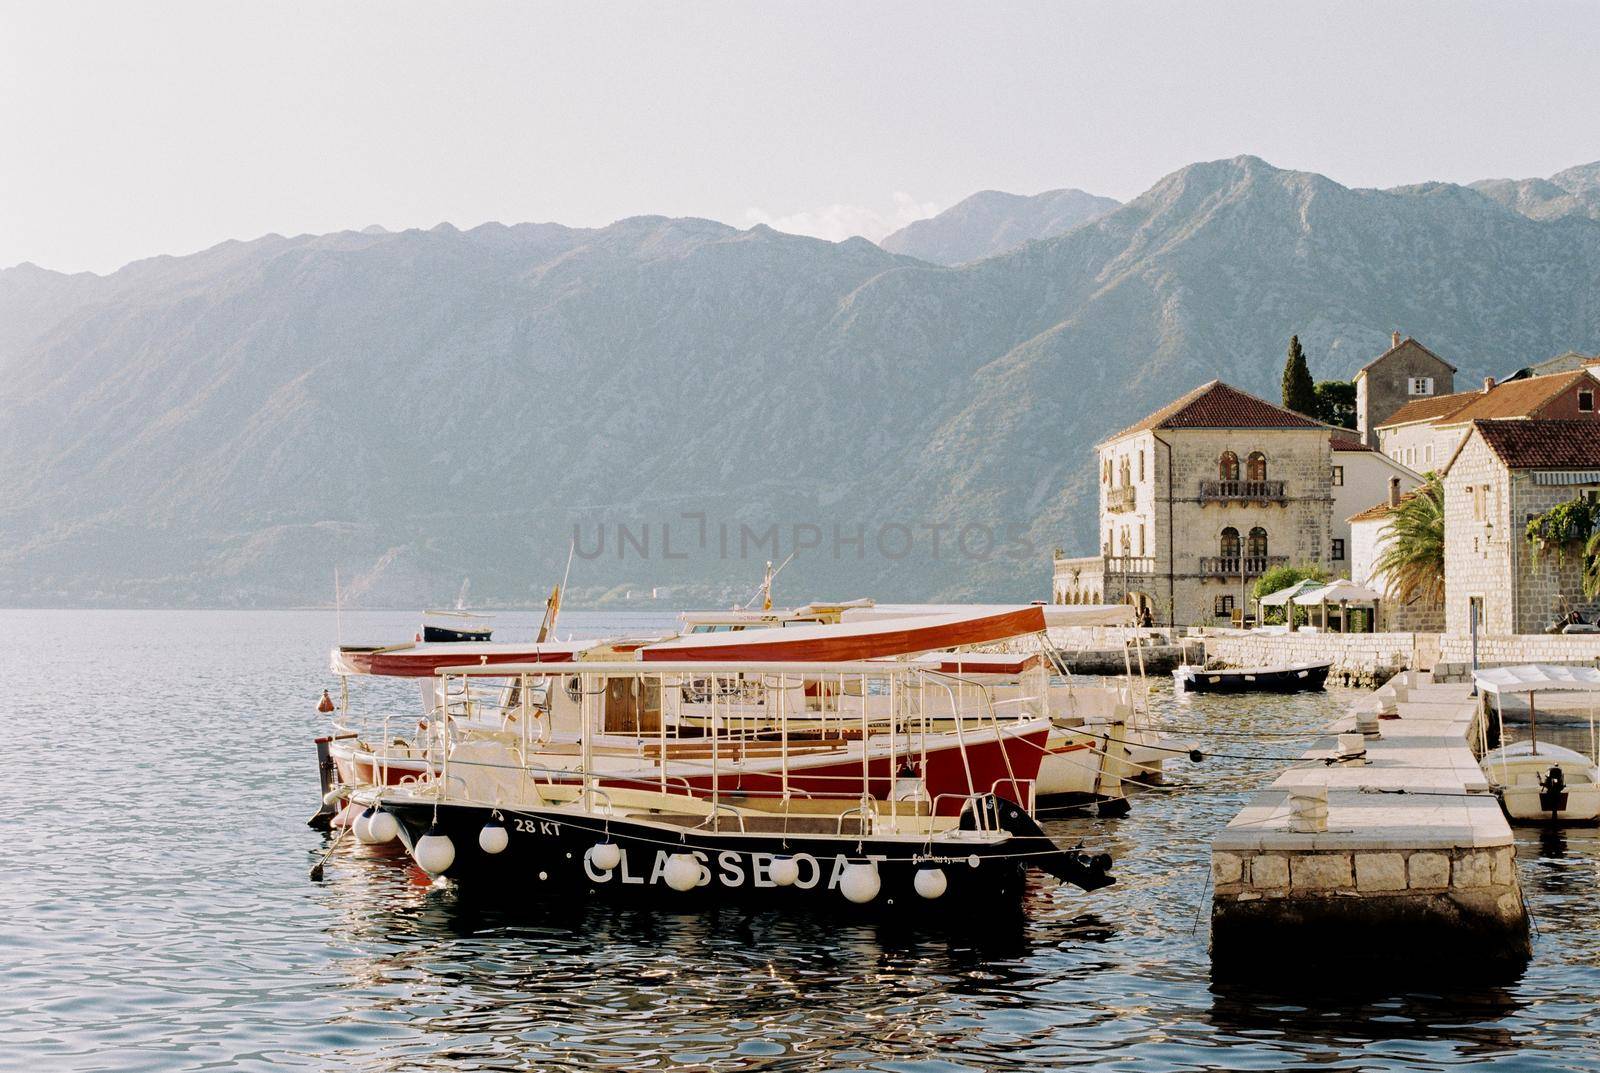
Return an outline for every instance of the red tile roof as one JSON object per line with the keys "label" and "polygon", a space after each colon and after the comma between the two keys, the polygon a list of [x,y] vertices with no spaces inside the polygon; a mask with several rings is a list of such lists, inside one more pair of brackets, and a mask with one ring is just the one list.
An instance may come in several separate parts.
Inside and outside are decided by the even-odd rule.
{"label": "red tile roof", "polygon": [[1536,419],[1532,420],[1479,420],[1473,422],[1473,428],[1505,465],[1511,468],[1600,468],[1600,425],[1593,420],[1573,419]]}
{"label": "red tile roof", "polygon": [[1416,400],[1403,407],[1379,426],[1384,428],[1428,420],[1437,425],[1453,425],[1479,419],[1520,418],[1537,417],[1539,411],[1570,388],[1577,381],[1592,374],[1583,369],[1507,381],[1496,384],[1490,391],[1472,391]]}
{"label": "red tile roof", "polygon": [[1158,429],[1215,428],[1317,429],[1325,427],[1315,420],[1273,404],[1218,380],[1213,380],[1193,390],[1135,424],[1107,438],[1107,442],[1133,433]]}
{"label": "red tile roof", "polygon": [[1463,392],[1416,399],[1402,407],[1377,427],[1383,428],[1422,421],[1431,421],[1447,416],[1466,405],[1481,394],[1480,392]]}
{"label": "red tile roof", "polygon": [[1479,419],[1524,418],[1537,417],[1539,410],[1569,389],[1578,381],[1593,378],[1586,370],[1578,370],[1497,384],[1491,391],[1475,393],[1467,405],[1450,414],[1447,420],[1439,423],[1457,424]]}
{"label": "red tile roof", "polygon": [[1331,449],[1335,451],[1371,451],[1374,449],[1352,437],[1335,433],[1330,440]]}
{"label": "red tile roof", "polygon": [[[1353,522],[1380,519],[1385,518],[1397,510],[1399,506],[1392,506],[1386,499],[1377,504],[1349,517],[1346,521]],[[1399,505],[1403,505],[1408,501],[1416,497],[1421,489],[1411,489],[1401,494],[1399,498]]]}

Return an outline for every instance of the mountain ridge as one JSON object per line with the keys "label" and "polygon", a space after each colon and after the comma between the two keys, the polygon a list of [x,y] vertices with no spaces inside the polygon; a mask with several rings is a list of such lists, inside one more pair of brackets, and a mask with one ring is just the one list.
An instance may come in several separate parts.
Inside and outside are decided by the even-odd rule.
{"label": "mountain ridge", "polygon": [[[100,277],[0,273],[0,604],[266,606],[326,601],[335,565],[369,603],[408,607],[450,598],[466,575],[484,603],[535,604],[559,571],[575,532],[587,550],[603,532],[606,553],[574,564],[574,604],[659,585],[677,602],[718,603],[749,592],[765,561],[820,533],[783,576],[796,597],[869,594],[882,599],[1038,598],[1048,591],[1049,549],[1095,547],[1093,442],[1214,376],[1273,399],[1287,336],[1299,333],[1319,378],[1348,377],[1403,329],[1460,366],[1463,384],[1569,349],[1600,350],[1600,223],[1580,215],[1534,220],[1471,188],[1437,183],[1379,192],[1237,156],[1183,167],[1126,204],[1066,232],[953,268],[893,253],[860,239],[839,243],[700,220],[640,216],[591,230],[542,223],[260,239]],[[650,535],[649,558],[618,548],[621,526]],[[739,540],[778,525],[783,546]],[[974,555],[980,535],[1011,554]],[[896,555],[902,528],[917,538],[914,552]]]}

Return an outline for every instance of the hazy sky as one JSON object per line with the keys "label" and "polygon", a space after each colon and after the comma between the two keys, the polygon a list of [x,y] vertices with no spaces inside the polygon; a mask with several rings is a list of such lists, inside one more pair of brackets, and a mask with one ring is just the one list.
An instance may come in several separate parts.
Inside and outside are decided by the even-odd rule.
{"label": "hazy sky", "polygon": [[1126,199],[1186,162],[1249,153],[1359,186],[1544,174],[1600,157],[1600,3],[1258,4],[743,3],[562,4],[198,2],[100,3],[0,1],[0,266],[30,260],[54,269],[107,271],[139,256],[196,251],[221,240],[382,224],[390,228],[535,220],[594,226],[637,213],[707,216],[743,226],[759,221],[832,238],[885,232],[986,187],[1026,193],[1067,185]]}

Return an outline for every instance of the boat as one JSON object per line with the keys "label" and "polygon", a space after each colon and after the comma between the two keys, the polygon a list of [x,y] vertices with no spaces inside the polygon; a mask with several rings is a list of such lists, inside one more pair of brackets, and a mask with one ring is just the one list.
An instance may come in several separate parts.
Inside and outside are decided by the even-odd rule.
{"label": "boat", "polygon": [[1172,670],[1175,690],[1180,693],[1246,693],[1255,692],[1288,693],[1323,690],[1333,661],[1299,662],[1267,666],[1213,670],[1186,664]]}
{"label": "boat", "polygon": [[493,630],[485,616],[462,610],[436,610],[425,610],[420,641],[432,643],[471,642],[490,642]]}
{"label": "boat", "polygon": [[[1597,823],[1600,819],[1600,746],[1597,740],[1594,703],[1600,700],[1600,668],[1534,664],[1475,671],[1474,679],[1481,695],[1493,698],[1502,742],[1504,738],[1504,696],[1526,695],[1530,738],[1484,752],[1480,764],[1512,823],[1568,825]],[[1539,740],[1535,695],[1553,693],[1590,694],[1590,755]]]}
{"label": "boat", "polygon": [[[491,743],[446,712],[431,719],[441,769],[412,784],[362,786],[352,796],[362,815],[354,827],[365,842],[398,838],[422,870],[466,885],[515,886],[530,897],[558,897],[574,890],[610,896],[699,901],[726,897],[901,909],[995,903],[1020,896],[1029,866],[1091,891],[1111,883],[1109,858],[1055,845],[1034,818],[1034,789],[1049,721],[1027,714],[985,715],[989,733],[960,718],[950,731],[936,729],[946,710],[927,701],[950,694],[938,670],[896,660],[806,661],[644,659],[443,668],[434,688],[438,696],[470,696],[474,680],[508,679],[521,713],[514,740]],[[574,711],[578,736],[569,760],[557,765],[533,737],[540,702]],[[708,713],[720,729],[750,722],[776,729],[731,741],[719,733],[673,741],[667,730],[688,725],[676,716],[686,707]],[[820,741],[805,729],[819,713],[834,714],[833,735],[858,726],[854,740]],[[632,723],[633,755],[608,754],[604,741],[618,723]],[[693,756],[674,755],[673,745],[693,749]]]}
{"label": "boat", "polygon": [[[331,706],[336,732],[318,740],[325,806],[317,817],[338,826],[352,821],[353,811],[337,812],[357,786],[410,784],[440,772],[439,744],[428,737],[429,714],[446,716],[485,749],[530,746],[517,740],[519,691],[486,670],[515,664],[626,658],[648,663],[671,657],[713,667],[732,659],[814,661],[844,652],[879,660],[910,660],[933,673],[934,693],[926,701],[929,760],[923,775],[940,786],[964,733],[967,760],[989,766],[1016,748],[1042,751],[1042,767],[1029,791],[1056,804],[1091,802],[1106,816],[1126,812],[1123,782],[1139,770],[1129,764],[1121,711],[1109,704],[1081,712],[1094,690],[1052,687],[1042,654],[928,652],[954,643],[990,643],[1038,631],[1042,614],[1038,607],[985,607],[906,618],[693,634],[676,638],[521,644],[418,643],[389,646],[340,646],[332,655],[332,668],[340,677],[340,701]],[[696,788],[708,737],[724,740],[722,760],[753,786],[770,779],[774,709],[711,694],[706,678],[687,683],[682,704],[634,700],[632,713],[610,719],[595,738],[596,761],[609,785],[634,785],[663,776]],[[861,711],[876,715],[887,699],[852,696],[852,686],[809,674],[784,713],[788,732],[811,739],[789,759],[792,774],[816,793],[822,780],[840,780],[841,794],[858,794],[849,779],[866,755],[871,779],[888,777],[886,747],[870,739],[876,724],[858,725]],[[351,681],[365,676],[414,678],[426,682],[419,715],[387,714],[358,734],[349,715]],[[551,771],[573,769],[580,727],[570,691],[540,686],[535,743]],[[1020,712],[1040,721],[1037,736],[996,735],[997,712]],[[454,693],[429,695],[442,668],[474,664],[481,673],[446,686]],[[646,743],[666,760],[660,769],[641,759],[641,739],[658,730],[661,740]]]}

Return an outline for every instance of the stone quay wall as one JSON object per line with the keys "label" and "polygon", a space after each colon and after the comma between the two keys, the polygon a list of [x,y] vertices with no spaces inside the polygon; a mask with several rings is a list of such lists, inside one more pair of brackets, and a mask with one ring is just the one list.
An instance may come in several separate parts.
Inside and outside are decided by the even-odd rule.
{"label": "stone quay wall", "polygon": [[1417,661],[1430,666],[1429,654],[1435,650],[1436,635],[1404,633],[1311,633],[1303,632],[1270,634],[1259,631],[1231,631],[1224,633],[1206,631],[1205,644],[1207,658],[1231,667],[1259,666],[1316,660],[1333,659],[1330,682],[1353,686],[1376,686]]}
{"label": "stone quay wall", "polygon": [[[1527,915],[1518,876],[1513,835],[1473,752],[1483,710],[1464,684],[1437,684],[1426,674],[1409,671],[1362,700],[1329,728],[1329,736],[1254,798],[1212,842],[1212,949],[1214,964],[1269,963],[1288,944],[1334,957],[1422,957],[1432,962],[1458,957],[1475,966],[1524,963],[1529,952]],[[1356,732],[1359,715],[1376,715],[1379,729],[1362,736],[1365,754],[1353,760],[1326,761],[1338,753],[1334,735]],[[1323,820],[1310,826],[1291,818],[1297,798],[1325,794]]]}

